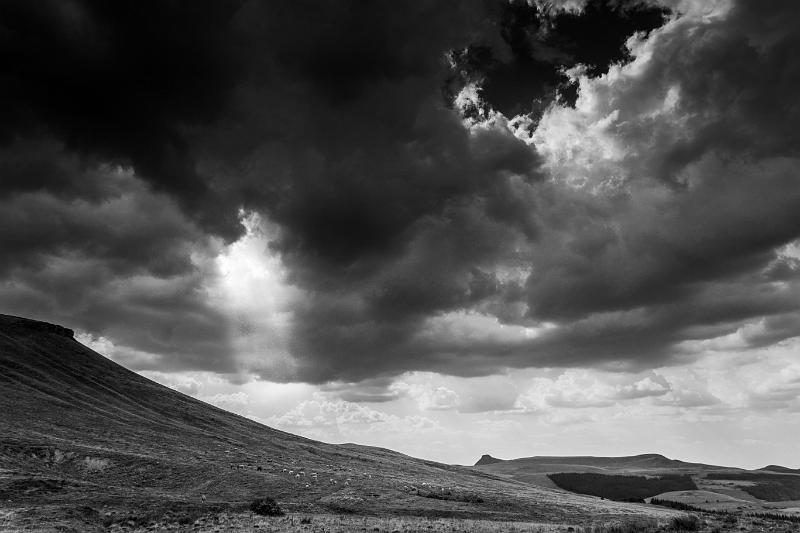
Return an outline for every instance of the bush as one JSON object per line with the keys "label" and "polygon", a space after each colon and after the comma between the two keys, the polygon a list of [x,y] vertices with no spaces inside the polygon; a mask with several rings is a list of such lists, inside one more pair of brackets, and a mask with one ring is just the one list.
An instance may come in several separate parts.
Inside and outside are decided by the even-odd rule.
{"label": "bush", "polygon": [[254,500],[250,505],[250,509],[253,513],[264,516],[282,516],[285,514],[274,499],[267,497]]}
{"label": "bush", "polygon": [[591,533],[649,533],[659,531],[658,525],[657,521],[649,519],[636,520],[598,525],[592,526],[584,531]]}
{"label": "bush", "polygon": [[682,516],[674,517],[671,522],[671,528],[676,531],[696,531],[700,529],[700,519],[695,515],[688,515]]}

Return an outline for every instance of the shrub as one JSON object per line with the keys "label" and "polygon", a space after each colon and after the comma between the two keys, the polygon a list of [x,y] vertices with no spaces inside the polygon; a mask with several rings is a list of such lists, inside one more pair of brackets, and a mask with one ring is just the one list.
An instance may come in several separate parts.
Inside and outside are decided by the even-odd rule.
{"label": "shrub", "polygon": [[282,516],[285,514],[274,499],[267,497],[253,500],[250,505],[250,510],[255,514],[266,516]]}
{"label": "shrub", "polygon": [[585,531],[592,533],[646,533],[655,532],[659,530],[657,521],[649,519],[641,519],[622,522],[604,524],[600,525],[595,525]]}
{"label": "shrub", "polygon": [[674,517],[671,522],[671,528],[676,531],[696,531],[700,529],[700,519],[695,515],[686,515],[682,516]]}

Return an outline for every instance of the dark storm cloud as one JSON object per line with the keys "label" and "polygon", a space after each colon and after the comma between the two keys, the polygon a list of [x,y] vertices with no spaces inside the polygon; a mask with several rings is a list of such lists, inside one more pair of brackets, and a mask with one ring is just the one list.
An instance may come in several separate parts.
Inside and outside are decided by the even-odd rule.
{"label": "dark storm cloud", "polygon": [[[673,361],[680,342],[728,334],[745,322],[770,317],[749,341],[755,346],[791,336],[798,298],[796,267],[774,249],[798,237],[797,136],[798,39],[790,27],[795,3],[736,4],[730,13],[712,20],[674,18],[664,27],[667,10],[639,2],[588,2],[580,14],[518,2],[152,2],[87,2],[8,2],[0,5],[0,173],[3,311],[52,318],[137,350],[164,355],[141,367],[234,371],[229,319],[209,294],[218,247],[242,234],[239,209],[258,211],[278,227],[272,247],[305,297],[293,307],[289,345],[297,372],[266,378],[353,382],[372,378],[361,399],[384,400],[387,377],[411,369],[480,376],[507,366],[612,365],[641,368]],[[553,172],[546,154],[513,134],[506,121],[516,112],[547,118],[561,86],[561,104],[577,104],[570,119],[597,107],[596,122],[616,117],[605,130],[626,149],[613,163],[617,189],[574,187]],[[622,82],[619,64],[633,59],[623,43],[636,32],[649,32],[650,57]],[[584,64],[581,92],[597,86],[593,104],[567,97],[565,69]],[[611,177],[587,157],[587,182],[605,185]],[[658,111],[673,86],[677,100]]]}
{"label": "dark storm cloud", "polygon": [[[225,322],[204,295],[207,272],[195,262],[213,255],[208,237],[236,238],[240,231],[238,206],[262,211],[284,227],[278,244],[298,284],[323,293],[340,284],[346,292],[362,276],[381,269],[411,238],[414,226],[437,216],[454,197],[469,201],[475,193],[500,188],[507,174],[528,174],[537,157],[508,133],[470,136],[442,101],[439,89],[447,68],[443,54],[482,32],[483,9],[454,2],[425,2],[403,7],[393,2],[319,4],[315,2],[270,3],[197,2],[190,4],[75,1],[67,3],[9,2],[0,7],[2,49],[2,199],[4,212],[2,271],[6,280],[3,309],[68,323],[136,349],[177,356],[177,366],[205,368],[230,365]],[[419,290],[406,312],[421,313],[431,306]],[[389,294],[382,308],[387,313],[397,299]],[[446,303],[454,298],[439,290]]]}
{"label": "dark storm cloud", "polygon": [[10,143],[20,136],[53,135],[75,152],[133,166],[155,188],[169,193],[208,228],[233,238],[239,231],[235,211],[210,209],[224,199],[213,194],[210,184],[198,174],[183,130],[210,122],[220,113],[237,67],[227,24],[239,3],[203,1],[189,5],[157,2],[106,2],[84,1],[4,2],[0,8],[0,117],[0,139]]}
{"label": "dark storm cloud", "polygon": [[227,318],[205,300],[204,265],[193,262],[192,255],[202,257],[210,251],[207,236],[183,216],[171,200],[148,192],[130,171],[105,166],[85,168],[75,159],[46,144],[37,154],[47,163],[35,162],[34,169],[46,168],[66,180],[79,177],[80,188],[67,195],[38,190],[19,192],[0,198],[0,242],[4,243],[0,264],[3,282],[0,286],[0,312],[29,316],[64,324],[111,339],[121,348],[115,355],[121,357],[132,350],[146,352],[152,360],[134,365],[139,368],[208,369],[228,373],[235,372],[233,361],[226,357],[228,338]]}
{"label": "dark storm cloud", "polygon": [[[375,278],[342,292],[333,291],[299,311],[294,349],[310,379],[350,379],[420,369],[467,375],[493,373],[498,367],[607,365],[616,368],[641,369],[682,360],[676,347],[689,340],[732,334],[745,323],[764,320],[762,329],[746,337],[742,348],[764,346],[798,334],[793,322],[800,295],[790,264],[794,260],[776,257],[776,248],[798,237],[800,192],[796,184],[798,135],[790,131],[797,118],[794,92],[800,85],[793,58],[799,50],[794,34],[780,25],[792,18],[752,12],[753,6],[741,4],[713,23],[679,20],[653,37],[652,57],[630,81],[608,86],[606,113],[617,112],[614,135],[629,147],[617,170],[625,178],[623,189],[605,195],[567,188],[561,183],[522,182],[512,195],[513,179],[491,197],[512,197],[527,208],[528,221],[518,215],[501,219],[487,216],[486,203],[448,207],[439,218],[440,228],[416,226],[414,243],[436,242],[424,253],[416,245],[405,249],[405,259],[392,262],[391,276]],[[498,329],[481,336],[477,328],[455,334],[450,330],[430,332],[432,322],[456,309],[495,315],[508,325],[556,324],[530,338],[502,339]],[[522,285],[495,275],[502,267],[530,267]],[[656,118],[650,113],[674,86],[680,95],[674,107]],[[769,8],[785,15],[798,7],[777,3]],[[389,320],[381,320],[384,300],[388,310],[402,310]],[[451,262],[449,243],[457,243],[461,256]],[[499,211],[519,213],[508,203]],[[426,303],[414,308],[417,293]],[[776,277],[793,280],[776,285]],[[471,291],[473,282],[483,290]]]}
{"label": "dark storm cloud", "polygon": [[481,78],[482,93],[486,102],[509,117],[528,113],[538,117],[549,104],[557,90],[563,101],[572,104],[576,96],[576,87],[569,83],[563,71],[581,64],[593,78],[606,73],[609,65],[627,60],[629,56],[625,43],[628,38],[638,32],[648,32],[662,25],[669,14],[668,9],[638,1],[593,0],[585,2],[580,12],[559,9],[550,4],[521,1],[499,2],[492,5],[494,18],[499,30],[499,39],[471,46],[452,55],[461,76]]}

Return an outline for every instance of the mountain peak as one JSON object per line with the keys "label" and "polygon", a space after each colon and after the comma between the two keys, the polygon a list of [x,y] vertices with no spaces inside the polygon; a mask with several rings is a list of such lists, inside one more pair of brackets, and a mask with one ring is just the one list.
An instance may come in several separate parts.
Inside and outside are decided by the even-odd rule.
{"label": "mountain peak", "polygon": [[475,464],[474,466],[487,465],[496,463],[503,462],[503,460],[495,458],[488,454],[484,454]]}
{"label": "mountain peak", "polygon": [[13,331],[18,334],[25,335],[44,333],[49,333],[72,339],[74,338],[74,330],[58,325],[40,321],[9,315],[0,314],[0,324],[4,329]]}

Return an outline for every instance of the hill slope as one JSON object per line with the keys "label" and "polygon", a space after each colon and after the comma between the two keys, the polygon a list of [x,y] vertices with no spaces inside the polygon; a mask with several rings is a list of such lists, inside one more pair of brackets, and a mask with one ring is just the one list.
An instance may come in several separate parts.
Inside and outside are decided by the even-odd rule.
{"label": "hill slope", "polygon": [[66,328],[0,314],[0,506],[54,505],[78,501],[108,505],[153,501],[197,502],[205,494],[210,502],[243,502],[262,495],[271,495],[292,509],[460,516],[480,516],[561,521],[567,516],[571,522],[630,514],[653,514],[661,511],[543,489],[487,472],[416,459],[389,450],[353,445],[331,445],[284,433],[209,405],[159,385],[112,362],[77,342]]}

